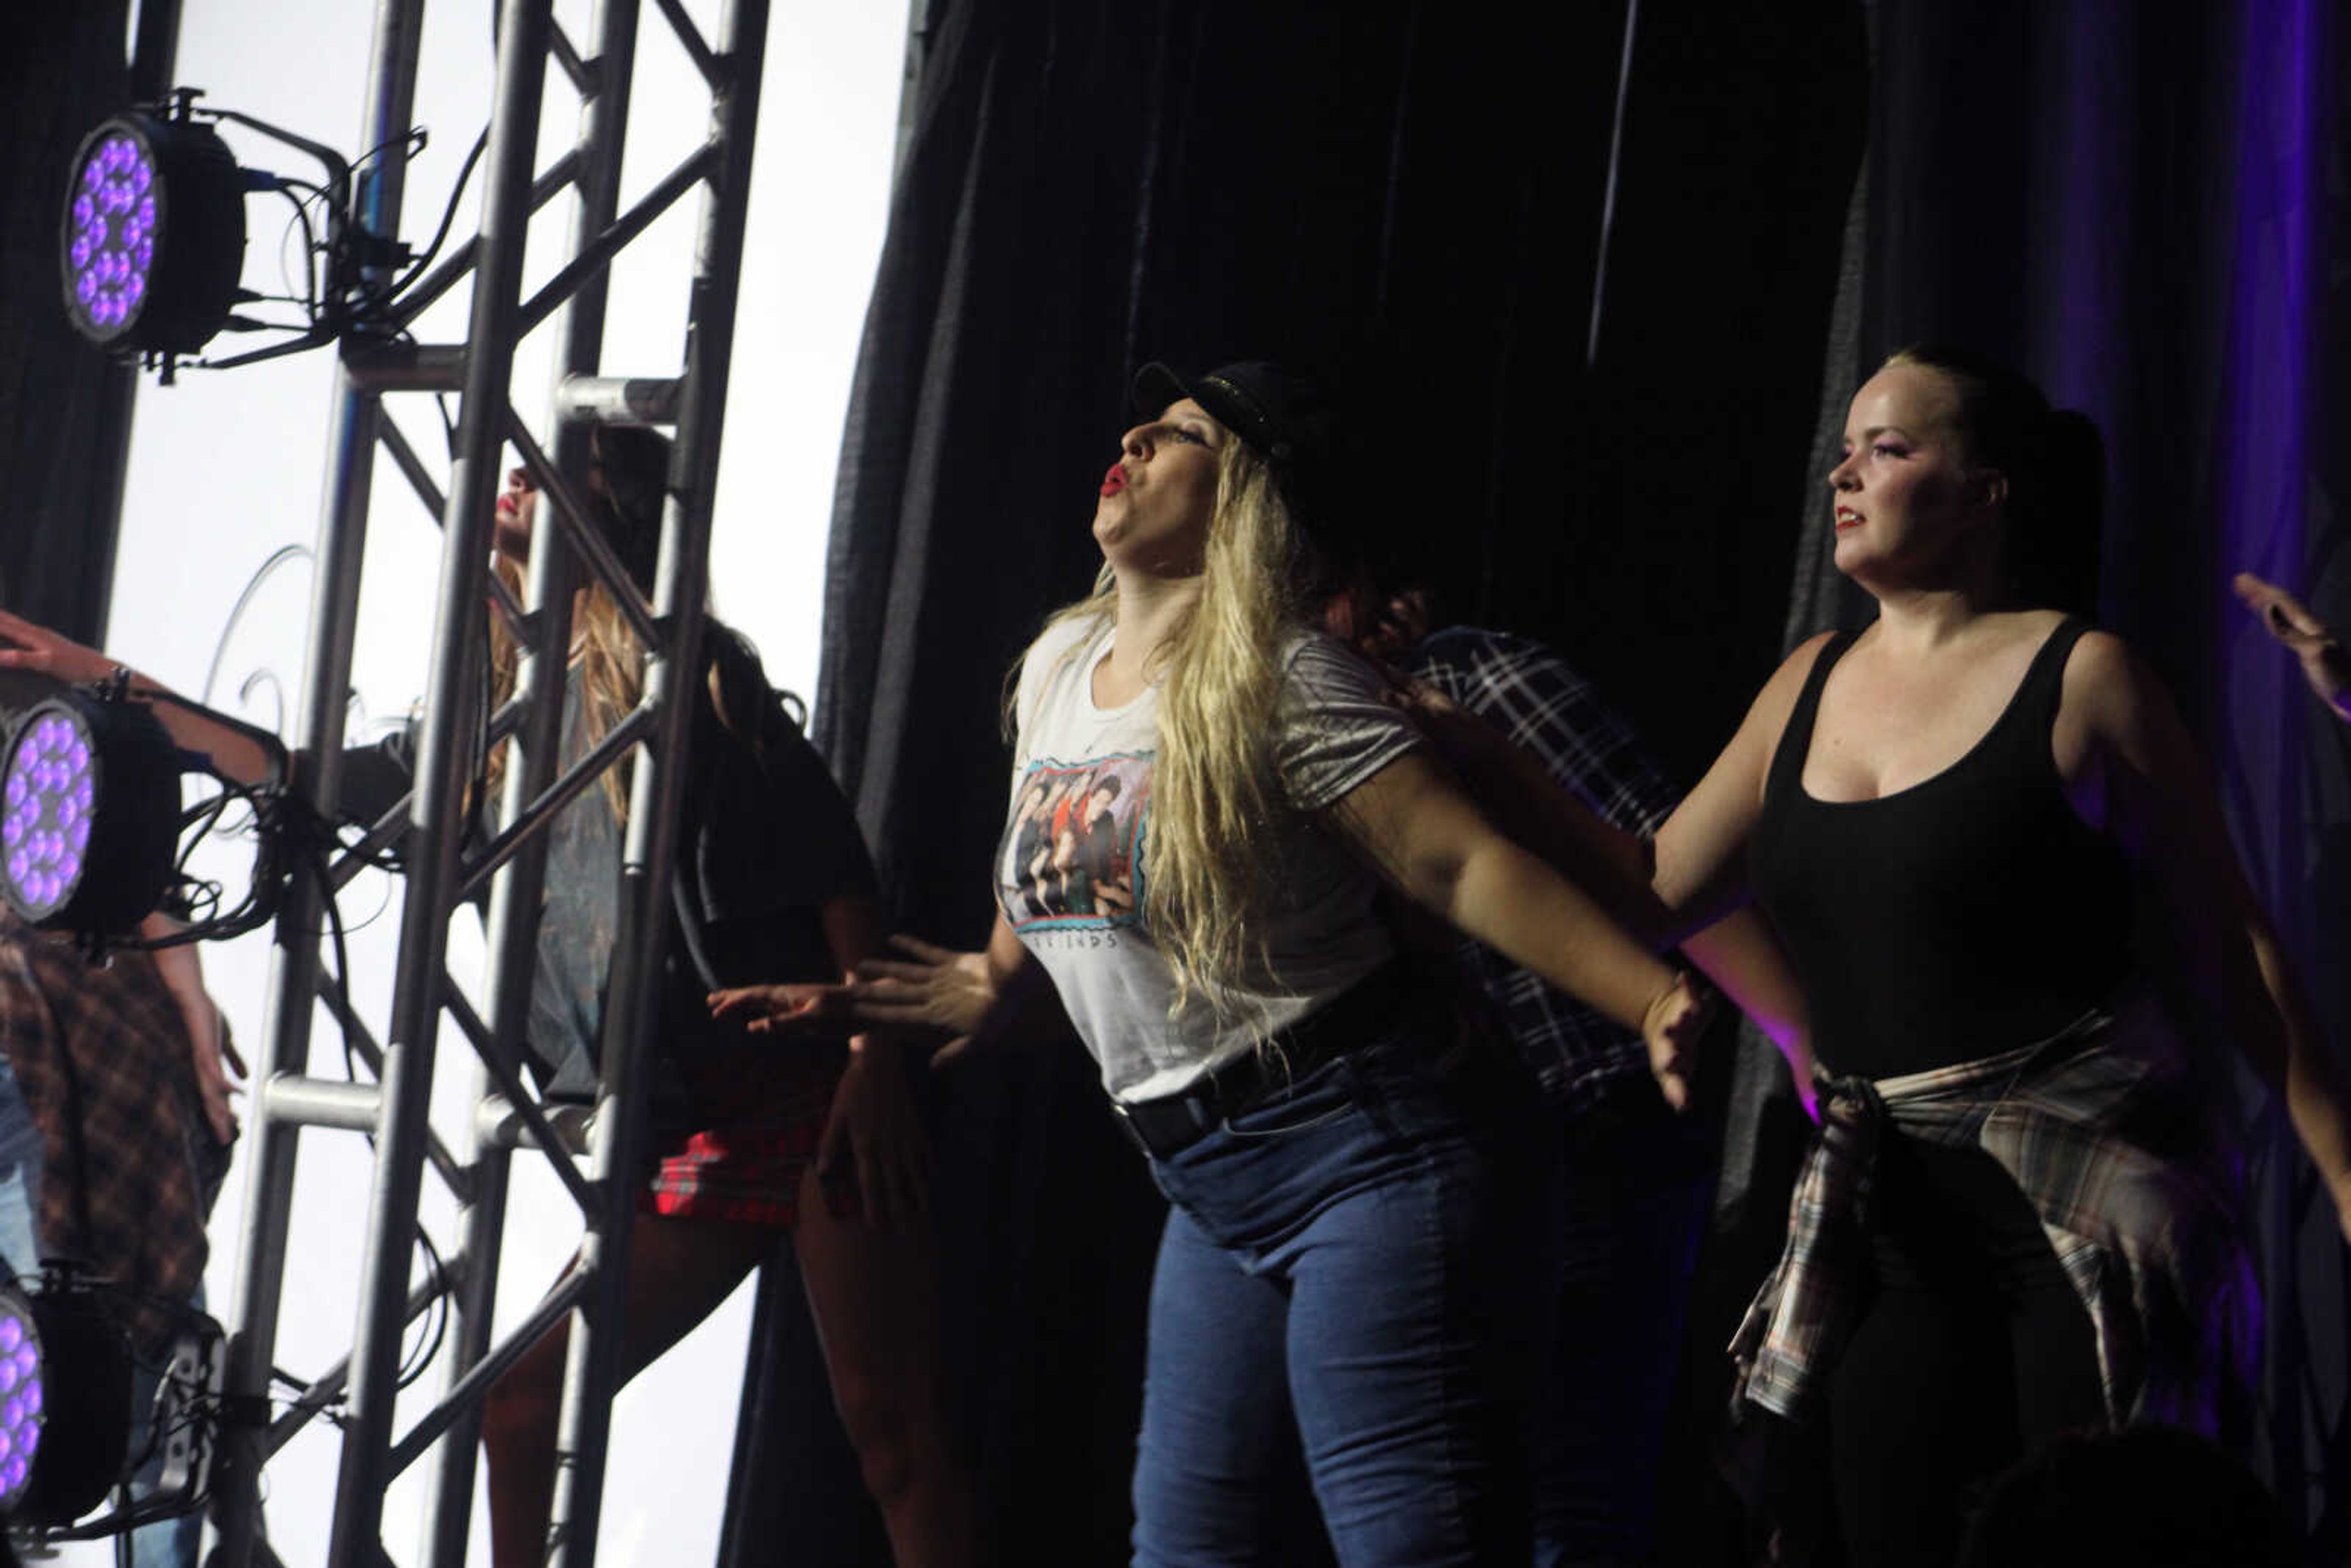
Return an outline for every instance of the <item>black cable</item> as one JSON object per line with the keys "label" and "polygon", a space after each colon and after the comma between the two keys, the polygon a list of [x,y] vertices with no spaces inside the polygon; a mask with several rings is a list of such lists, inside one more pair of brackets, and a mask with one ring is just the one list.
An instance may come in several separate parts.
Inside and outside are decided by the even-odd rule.
{"label": "black cable", "polygon": [[486,126],[467,155],[433,237],[425,249],[389,287],[379,307],[388,313],[395,309],[402,293],[429,267],[449,234],[458,205],[486,150],[489,131]]}
{"label": "black cable", "polygon": [[[297,225],[304,235],[305,293],[302,300],[314,325],[319,312],[319,287],[317,272],[317,259],[320,247],[309,220],[307,200],[297,197],[287,186],[289,183],[281,180],[275,189],[294,207],[295,216],[286,232],[289,235]],[[282,235],[278,246],[281,279],[290,287],[291,280],[286,277],[283,255],[284,239]]]}
{"label": "black cable", "polygon": [[450,1317],[447,1272],[437,1249],[420,1223],[416,1232],[416,1244],[424,1255],[427,1279],[432,1291],[427,1309],[430,1328],[424,1343],[413,1359],[405,1359],[395,1378],[395,1391],[409,1387],[434,1364],[445,1342]]}

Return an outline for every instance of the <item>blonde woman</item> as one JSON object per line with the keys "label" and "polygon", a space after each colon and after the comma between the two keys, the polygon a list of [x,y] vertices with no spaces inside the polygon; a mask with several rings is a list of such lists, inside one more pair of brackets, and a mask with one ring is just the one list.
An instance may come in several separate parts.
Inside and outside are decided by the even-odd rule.
{"label": "blonde woman", "polygon": [[1042,906],[1006,894],[987,956],[965,967],[977,991],[1010,998],[1019,971],[1041,964],[1172,1207],[1155,1270],[1134,1499],[1134,1562],[1148,1568],[1292,1561],[1273,1538],[1284,1511],[1270,1479],[1301,1448],[1326,1531],[1345,1568],[1524,1563],[1529,1550],[1525,1421],[1541,1309],[1547,1179],[1527,1110],[1534,1093],[1502,1048],[1457,1040],[1447,1002],[1406,980],[1374,904],[1384,883],[1643,1031],[1659,1067],[1676,1068],[1704,1011],[1688,984],[1624,934],[1583,894],[1492,830],[1428,756],[1367,664],[1306,622],[1326,594],[1340,463],[1332,422],[1311,386],[1261,361],[1186,381],[1155,365],[1137,382],[1150,416],[1127,432],[1102,485],[1092,527],[1105,562],[1095,593],[1055,616],[1026,655],[1018,684],[1011,839],[1039,783],[1083,787],[1086,814],[1071,813],[1098,864],[1124,867],[1132,898],[1067,897],[1082,879],[1039,881]]}

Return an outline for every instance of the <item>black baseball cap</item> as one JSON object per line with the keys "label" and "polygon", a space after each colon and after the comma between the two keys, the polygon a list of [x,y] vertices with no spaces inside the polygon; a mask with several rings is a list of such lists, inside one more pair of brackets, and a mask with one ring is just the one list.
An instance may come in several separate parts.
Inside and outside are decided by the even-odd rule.
{"label": "black baseball cap", "polygon": [[1225,365],[1198,376],[1185,376],[1161,362],[1145,363],[1135,374],[1132,392],[1136,409],[1155,417],[1171,403],[1188,397],[1268,463],[1283,499],[1299,523],[1320,539],[1329,520],[1342,423],[1332,400],[1315,382],[1273,361],[1247,361]]}

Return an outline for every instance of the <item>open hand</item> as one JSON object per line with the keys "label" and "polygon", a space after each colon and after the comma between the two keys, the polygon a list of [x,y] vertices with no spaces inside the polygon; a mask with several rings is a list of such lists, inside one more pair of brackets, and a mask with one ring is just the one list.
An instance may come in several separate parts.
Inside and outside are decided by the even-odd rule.
{"label": "open hand", "polygon": [[2241,572],[2232,580],[2232,588],[2241,601],[2253,612],[2272,636],[2295,654],[2310,688],[2339,716],[2351,720],[2351,656],[2331,632],[2294,594],[2252,574]]}
{"label": "open hand", "polygon": [[855,1016],[868,1023],[921,1026],[945,1031],[948,1037],[935,1060],[952,1060],[968,1045],[998,998],[985,953],[951,950],[898,933],[889,940],[905,959],[871,959],[858,966],[852,986]]}
{"label": "open hand", "polygon": [[0,610],[0,668],[23,670],[46,674],[68,683],[84,683],[102,679],[112,672],[115,664],[101,651],[80,644],[40,624]]}
{"label": "open hand", "polygon": [[749,1033],[838,1038],[854,1030],[858,1019],[853,1008],[853,986],[842,983],[777,983],[748,986],[710,992],[707,1000],[713,1019],[737,1022]]}

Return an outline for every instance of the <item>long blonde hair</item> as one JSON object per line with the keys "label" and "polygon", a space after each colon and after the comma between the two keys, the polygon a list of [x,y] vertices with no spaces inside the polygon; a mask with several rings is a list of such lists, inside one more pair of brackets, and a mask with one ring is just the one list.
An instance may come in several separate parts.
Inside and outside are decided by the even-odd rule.
{"label": "long blonde hair", "polygon": [[[591,747],[638,706],[643,695],[643,646],[607,590],[592,581],[574,594],[571,615],[573,656],[569,677],[580,681],[584,744]],[[493,616],[489,623],[492,712],[504,704],[515,691],[520,652],[503,618]],[[617,821],[624,821],[628,801],[627,768],[618,765],[606,769],[598,782]],[[502,741],[491,750],[485,770],[484,787],[487,801],[501,802],[508,745]],[[502,557],[496,568],[520,594],[519,571]]]}
{"label": "long blonde hair", "polygon": [[[1263,459],[1236,437],[1221,447],[1217,486],[1207,533],[1201,591],[1152,656],[1147,674],[1162,685],[1156,719],[1158,745],[1150,788],[1148,830],[1140,852],[1145,913],[1153,936],[1175,972],[1177,1012],[1199,996],[1222,1017],[1264,1031],[1240,994],[1271,985],[1264,923],[1276,890],[1279,840],[1296,825],[1285,798],[1269,723],[1281,695],[1281,658],[1287,634],[1305,622],[1314,558]],[[1090,596],[1050,617],[1048,629],[1079,618],[1107,623],[1118,607],[1115,580],[1106,566]]]}

